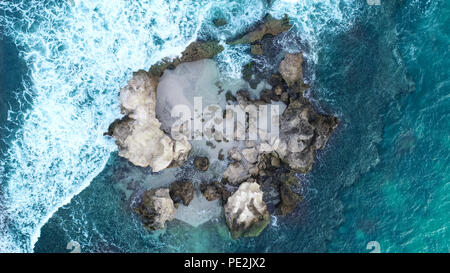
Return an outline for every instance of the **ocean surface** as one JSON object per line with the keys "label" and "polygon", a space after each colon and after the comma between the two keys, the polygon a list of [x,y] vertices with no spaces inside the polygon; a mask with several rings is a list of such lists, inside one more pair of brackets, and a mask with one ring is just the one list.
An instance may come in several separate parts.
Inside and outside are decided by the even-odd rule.
{"label": "ocean surface", "polygon": [[[246,1],[144,0],[69,0],[65,1],[19,0],[0,0],[0,252],[70,252],[69,242],[77,242],[83,252],[371,252],[374,244],[382,252],[450,252],[450,2],[445,0],[409,0],[387,1],[345,0],[250,0]],[[298,177],[304,201],[290,217],[273,217],[271,223],[259,237],[232,240],[222,218],[194,227],[176,220],[161,232],[148,232],[133,213],[126,190],[120,180],[126,177],[154,176],[156,180],[164,178],[144,170],[136,170],[117,155],[117,150],[112,140],[102,136],[110,123],[120,116],[118,92],[136,70],[147,69],[161,58],[177,56],[191,42],[197,39],[216,39],[223,42],[242,33],[268,13],[280,19],[286,12],[295,25],[278,45],[287,51],[303,50],[306,62],[305,75],[311,86],[308,96],[320,110],[338,116],[341,122],[326,149],[320,152],[312,172]],[[250,60],[246,46],[225,46],[225,51],[215,58],[223,75],[228,79],[240,79],[242,65]],[[215,18],[225,18],[229,24],[217,28],[212,22]]]}

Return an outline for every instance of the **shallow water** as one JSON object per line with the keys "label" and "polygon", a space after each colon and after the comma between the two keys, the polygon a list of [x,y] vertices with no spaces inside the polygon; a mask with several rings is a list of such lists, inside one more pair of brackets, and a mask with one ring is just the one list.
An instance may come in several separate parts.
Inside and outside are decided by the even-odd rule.
{"label": "shallow water", "polygon": [[[67,1],[25,1],[10,0],[0,2],[0,25],[3,32],[2,51],[1,69],[8,74],[0,78],[0,123],[2,138],[0,163],[0,251],[68,252],[66,245],[72,240],[80,242],[82,252],[104,251],[123,252],[132,251],[155,252],[199,251],[282,252],[370,252],[366,248],[368,241],[379,241],[382,252],[449,252],[450,209],[449,68],[450,4],[446,1],[399,0],[394,4],[381,1],[381,6],[370,6],[364,1],[275,1],[269,6],[266,1],[172,1]],[[117,157],[113,143],[102,136],[110,122],[119,116],[118,91],[136,69],[147,69],[161,57],[178,55],[189,42],[198,38],[213,38],[225,41],[240,33],[263,17],[267,11],[278,18],[287,12],[296,26],[278,43],[286,51],[304,50],[306,62],[306,77],[312,87],[308,95],[320,110],[338,115],[341,123],[326,149],[318,154],[318,160],[311,173],[300,177],[300,183],[305,200],[292,216],[276,219],[259,237],[232,241],[222,218],[194,227],[175,220],[164,231],[149,233],[132,213],[129,200],[136,198],[123,188],[134,185],[119,182],[134,176],[134,184],[150,175],[150,170],[140,170]],[[246,47],[227,47],[216,59],[222,74],[229,79],[240,77],[240,67],[252,58],[244,51]],[[219,28],[213,27],[212,18],[225,17],[230,24]]]}

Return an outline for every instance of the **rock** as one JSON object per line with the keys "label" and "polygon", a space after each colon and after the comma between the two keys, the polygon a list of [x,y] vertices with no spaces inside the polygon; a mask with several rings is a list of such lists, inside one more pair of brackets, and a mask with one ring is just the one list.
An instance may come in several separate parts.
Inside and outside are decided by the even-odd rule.
{"label": "rock", "polygon": [[275,87],[274,90],[274,94],[278,96],[281,96],[283,92],[283,88],[279,85]]}
{"label": "rock", "polygon": [[280,176],[280,199],[281,199],[280,206],[280,210],[282,215],[284,216],[291,213],[298,205],[302,200],[301,196],[296,193],[291,189],[291,185],[295,185],[298,183],[298,179],[295,177],[294,173],[290,172],[291,173],[284,174]]}
{"label": "rock", "polygon": [[244,181],[250,177],[248,170],[245,166],[245,165],[240,162],[234,162],[230,164],[229,164],[227,168],[223,174],[223,178],[225,179],[232,184],[238,184],[243,181]]}
{"label": "rock", "polygon": [[268,14],[264,19],[262,24],[258,25],[254,30],[249,32],[239,39],[229,42],[230,45],[243,44],[251,44],[255,42],[260,41],[266,35],[271,35],[275,36],[289,30],[292,26],[289,21],[287,14],[282,19],[278,20],[273,18]]}
{"label": "rock", "polygon": [[225,155],[223,153],[223,149],[221,149],[218,154],[218,160],[223,161],[225,159]]}
{"label": "rock", "polygon": [[229,91],[228,90],[225,94],[226,102],[233,103],[231,102],[235,102],[237,101],[234,95]]}
{"label": "rock", "polygon": [[281,163],[279,158],[277,157],[272,157],[271,160],[271,166],[276,167],[274,168],[279,168]]}
{"label": "rock", "polygon": [[220,27],[226,25],[227,23],[226,19],[222,18],[218,18],[213,20],[213,23],[216,27]]}
{"label": "rock", "polygon": [[280,99],[271,91],[273,90],[265,89],[260,94],[260,99],[264,101],[265,103],[269,104],[273,101],[277,101]]}
{"label": "rock", "polygon": [[242,154],[246,160],[250,163],[256,163],[258,156],[258,152],[256,148],[247,148],[242,150]]}
{"label": "rock", "polygon": [[287,92],[283,92],[280,97],[281,101],[287,105],[289,104],[289,93]]}
{"label": "rock", "polygon": [[323,148],[332,133],[338,124],[337,118],[317,113],[313,108],[310,102],[301,96],[299,99],[291,101],[280,119],[280,140],[275,149],[281,160],[285,163],[293,170],[304,173],[310,171],[314,162],[314,156],[315,150]]}
{"label": "rock", "polygon": [[241,161],[242,160],[242,156],[241,154],[235,146],[234,148],[230,149],[228,153],[230,158],[233,160],[237,161]]}
{"label": "rock", "polygon": [[182,53],[180,57],[172,59],[165,59],[158,63],[154,65],[150,68],[149,73],[154,76],[160,77],[163,73],[165,69],[173,69],[180,64],[186,62],[191,62],[198,61],[204,59],[211,59],[225,49],[216,41],[206,41],[208,42],[200,41],[195,41],[190,44]]}
{"label": "rock", "polygon": [[296,84],[304,83],[303,82],[302,66],[303,60],[302,53],[295,54],[291,54],[287,53],[285,56],[284,60],[280,63],[279,70],[283,78],[289,87],[293,87]]}
{"label": "rock", "polygon": [[224,209],[226,222],[231,232],[233,239],[236,239],[240,237],[251,237],[258,236],[270,222],[270,216],[265,203],[263,200],[263,193],[257,183],[244,182],[240,185],[238,190],[234,194],[229,197]]}
{"label": "rock", "polygon": [[253,44],[255,45],[251,45],[251,54],[256,55],[262,55],[263,53],[263,46],[260,44]]}
{"label": "rock", "polygon": [[252,77],[252,71],[255,65],[255,63],[256,62],[252,61],[243,66],[242,73],[244,81],[245,79],[248,82],[250,82]]}
{"label": "rock", "polygon": [[216,183],[206,184],[202,183],[200,189],[205,198],[209,201],[213,201],[218,199],[222,197],[221,189],[216,186],[217,181]]}
{"label": "rock", "polygon": [[150,230],[164,229],[166,221],[173,220],[176,210],[173,202],[169,194],[169,189],[165,188],[155,189],[146,191],[143,196],[141,202],[137,208],[135,209],[136,213],[140,216],[145,226]]}
{"label": "rock", "polygon": [[194,164],[195,168],[199,170],[204,172],[205,171],[209,168],[209,159],[206,157],[196,157],[194,160]]}
{"label": "rock", "polygon": [[115,139],[119,149],[119,156],[126,158],[132,163],[137,166],[144,167],[151,167],[154,172],[160,171],[170,166],[179,166],[185,161],[191,149],[191,145],[186,138],[175,141],[163,132],[160,128],[160,123],[156,117],[155,109],[156,105],[156,90],[158,83],[158,78],[150,75],[142,70],[135,73],[126,86],[120,90],[120,100],[122,111],[125,117],[120,120],[114,122],[109,129],[109,133]]}
{"label": "rock", "polygon": [[170,196],[172,199],[174,203],[178,203],[182,202],[187,207],[194,197],[194,186],[192,182],[190,181],[176,181],[171,184],[169,188],[170,190]]}

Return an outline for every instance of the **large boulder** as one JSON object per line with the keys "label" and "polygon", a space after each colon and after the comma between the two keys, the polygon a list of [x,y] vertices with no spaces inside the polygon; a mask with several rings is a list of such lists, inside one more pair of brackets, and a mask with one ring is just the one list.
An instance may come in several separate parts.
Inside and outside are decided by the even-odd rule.
{"label": "large boulder", "polygon": [[270,222],[270,216],[265,203],[263,200],[263,193],[257,183],[244,182],[240,185],[238,190],[234,194],[229,197],[224,209],[226,222],[231,232],[233,239],[237,239],[239,237],[251,237],[258,236]]}
{"label": "large boulder", "polygon": [[149,230],[153,230],[164,229],[166,221],[173,220],[176,210],[173,202],[169,194],[169,189],[165,188],[158,189],[154,189],[146,191],[143,195],[142,200],[138,206],[135,210],[138,215],[140,215],[144,224]]}
{"label": "large boulder", "polygon": [[194,197],[194,192],[195,192],[193,183],[190,181],[175,181],[177,182],[173,182],[170,186],[170,196],[175,203],[183,203],[183,205],[188,206]]}
{"label": "large boulder", "polygon": [[302,66],[303,60],[302,53],[294,54],[287,53],[284,58],[279,67],[279,71],[285,81],[289,87],[291,87],[295,84],[301,81],[303,81],[302,73]]}
{"label": "large boulder", "polygon": [[120,90],[120,100],[122,113],[126,116],[120,120],[115,121],[109,128],[109,134],[114,137],[119,149],[119,156],[126,158],[132,163],[137,166],[144,167],[151,167],[154,172],[160,171],[170,166],[179,166],[185,161],[190,151],[191,146],[186,137],[178,140],[173,140],[160,129],[161,124],[156,117],[156,93],[158,82],[158,77],[152,76],[146,72],[141,70],[133,74],[132,78],[125,87]]}
{"label": "large boulder", "polygon": [[332,133],[339,123],[336,117],[320,114],[316,112],[310,102],[301,96],[300,98],[291,102],[283,114],[280,120],[280,138],[273,147],[282,161],[288,165],[291,169],[300,172],[305,173],[310,171],[314,162],[314,157],[315,151],[324,147]]}

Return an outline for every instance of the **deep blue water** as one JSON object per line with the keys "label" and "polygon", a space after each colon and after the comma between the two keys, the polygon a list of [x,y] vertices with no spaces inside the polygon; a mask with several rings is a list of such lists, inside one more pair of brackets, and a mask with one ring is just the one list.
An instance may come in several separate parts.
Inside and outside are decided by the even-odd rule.
{"label": "deep blue water", "polygon": [[[48,1],[44,8],[65,13],[65,17],[52,18],[44,9],[30,8],[25,13],[34,23],[23,23],[14,10],[0,13],[0,25],[9,30],[2,42],[0,69],[0,99],[0,125],[15,133],[15,139],[3,144],[1,183],[0,251],[31,251],[33,243],[35,252],[67,252],[66,244],[72,240],[80,242],[83,251],[146,252],[210,251],[215,252],[370,252],[366,247],[369,241],[378,241],[382,252],[449,252],[450,248],[450,123],[450,3],[446,1],[381,1],[381,6],[370,6],[362,1],[305,1],[303,5],[274,0],[270,6],[263,0],[243,5],[238,1],[220,1],[210,5],[205,1],[182,1],[156,4],[154,0],[137,7],[122,0],[109,6],[98,3],[71,8]],[[113,145],[101,136],[110,121],[118,116],[117,92],[134,70],[147,67],[163,56],[179,53],[193,37],[225,39],[235,36],[262,17],[267,11],[278,17],[287,12],[296,25],[280,46],[289,51],[299,47],[298,38],[306,53],[306,74],[312,86],[310,96],[318,108],[338,116],[341,123],[325,150],[321,152],[312,172],[299,178],[305,200],[291,216],[277,219],[257,238],[231,240],[222,218],[195,228],[177,221],[170,223],[165,231],[149,233],[133,214],[119,178],[135,168],[116,156]],[[249,57],[241,48],[228,48],[217,60],[225,75],[235,76]],[[27,114],[9,117],[16,123],[7,122],[7,109],[18,109],[17,90],[27,94],[32,102],[21,109]],[[210,21],[221,15],[229,21],[229,26],[217,30]],[[21,82],[30,75],[31,87]],[[55,23],[64,26],[56,31],[51,28]],[[117,21],[125,16],[132,16],[133,20]],[[35,230],[42,230],[38,242]],[[167,9],[172,17],[165,16]]]}

